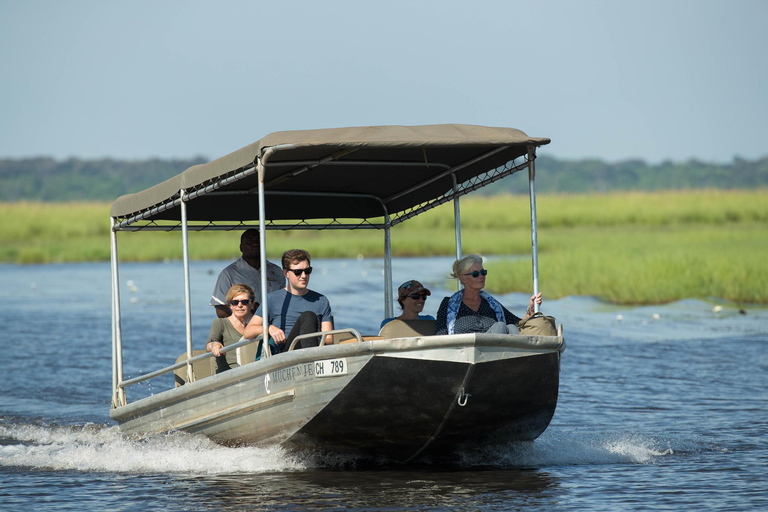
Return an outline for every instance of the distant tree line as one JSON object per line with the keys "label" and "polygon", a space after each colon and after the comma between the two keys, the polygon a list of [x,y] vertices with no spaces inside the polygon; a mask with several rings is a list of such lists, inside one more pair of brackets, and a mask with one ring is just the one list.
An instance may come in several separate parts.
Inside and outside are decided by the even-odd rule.
{"label": "distant tree line", "polygon": [[[611,163],[596,159],[566,160],[541,155],[536,162],[537,177],[536,188],[539,193],[581,193],[637,190],[644,191],[712,188],[731,189],[750,189],[768,186],[768,156],[755,160],[736,158],[730,163],[722,164],[707,163],[692,159],[686,162],[665,161],[658,164],[649,164],[641,160],[630,160]],[[37,201],[110,201],[121,195],[139,191],[168,179],[191,166],[207,162],[206,158],[130,160],[101,159],[87,160],[73,158],[64,160],[40,157],[21,159],[0,159],[0,201],[32,200]],[[483,194],[514,193],[528,193],[527,172],[522,172],[510,179],[501,180],[481,190]]]}
{"label": "distant tree line", "polygon": [[46,201],[109,201],[125,194],[139,191],[164,181],[194,165],[207,162],[206,158],[130,160],[100,159],[86,160],[74,158],[63,160],[42,157],[22,159],[0,159],[0,201],[18,201],[23,200]]}
{"label": "distant tree line", "polygon": [[[649,164],[642,160],[629,160],[611,163],[596,159],[574,160],[563,160],[546,156],[536,158],[536,191],[543,193],[578,193],[624,191],[648,191],[714,188],[725,189],[751,189],[768,186],[768,156],[755,160],[747,160],[736,157],[731,163],[722,164],[708,163],[693,159],[683,162],[664,161],[658,164]],[[501,192],[528,193],[527,172],[521,172],[525,177],[515,175],[510,179],[501,180],[481,190],[484,194],[496,194]]]}

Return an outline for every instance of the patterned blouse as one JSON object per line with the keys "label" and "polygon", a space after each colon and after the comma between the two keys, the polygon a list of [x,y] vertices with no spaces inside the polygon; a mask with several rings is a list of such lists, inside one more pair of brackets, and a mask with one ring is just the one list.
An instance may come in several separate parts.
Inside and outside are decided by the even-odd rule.
{"label": "patterned blouse", "polygon": [[[475,333],[486,332],[497,320],[496,315],[486,299],[482,299],[478,311],[474,311],[468,307],[462,302],[460,305],[454,328],[455,334],[466,333]],[[436,335],[444,335],[448,333],[447,324],[447,320],[448,302],[451,297],[447,297],[442,300],[437,313]],[[502,306],[505,316],[506,323],[517,325],[521,319]]]}

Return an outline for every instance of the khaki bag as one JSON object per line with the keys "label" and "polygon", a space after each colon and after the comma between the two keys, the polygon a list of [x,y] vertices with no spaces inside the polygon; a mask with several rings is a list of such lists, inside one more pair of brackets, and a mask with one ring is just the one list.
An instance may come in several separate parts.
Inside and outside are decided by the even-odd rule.
{"label": "khaki bag", "polygon": [[518,324],[519,334],[526,335],[553,336],[557,336],[557,331],[555,318],[550,316],[545,316],[542,312],[538,312],[522,320]]}

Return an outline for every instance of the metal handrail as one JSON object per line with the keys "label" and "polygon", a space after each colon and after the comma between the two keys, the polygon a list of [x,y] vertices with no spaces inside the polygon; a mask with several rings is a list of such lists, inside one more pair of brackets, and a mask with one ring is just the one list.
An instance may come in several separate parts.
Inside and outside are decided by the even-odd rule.
{"label": "metal handrail", "polygon": [[299,340],[321,336],[320,346],[324,346],[326,338],[329,335],[343,333],[350,333],[356,338],[358,342],[362,342],[362,337],[356,329],[347,328],[345,329],[338,329],[327,331],[323,331],[297,336],[293,341],[290,346],[288,350],[289,351],[293,350]]}
{"label": "metal handrail", "polygon": [[[127,387],[173,371],[198,361],[201,361],[211,357],[215,357],[212,352],[208,352],[163,368],[134,378],[122,381],[117,385],[118,389],[123,389]],[[294,350],[296,344],[299,340],[313,337],[322,336],[320,346],[325,345],[325,337],[329,335],[343,333],[350,333],[356,338],[358,342],[362,342],[362,337],[356,329],[348,328],[346,329],[339,329],[308,334],[299,336],[294,339],[288,350],[289,351]],[[225,347],[219,351],[223,354],[252,343],[262,341],[263,335],[259,335],[255,338],[240,341],[236,343]]]}
{"label": "metal handrail", "polygon": [[[117,387],[123,389],[128,386],[142,382],[185,366],[211,357],[215,357],[211,351],[194,357],[190,359],[186,359],[167,367],[130,379],[119,382]],[[240,341],[236,343],[223,348],[220,353],[224,354],[230,351],[255,342],[259,342],[263,339],[261,334],[255,338]]]}

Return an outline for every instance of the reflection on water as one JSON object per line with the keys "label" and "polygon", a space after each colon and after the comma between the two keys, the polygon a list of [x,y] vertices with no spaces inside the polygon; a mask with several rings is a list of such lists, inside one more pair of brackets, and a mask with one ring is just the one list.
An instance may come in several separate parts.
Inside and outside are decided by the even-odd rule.
{"label": "reflection on water", "polygon": [[391,468],[387,470],[373,470],[359,469],[355,471],[323,470],[286,474],[202,477],[191,481],[198,486],[197,499],[206,499],[213,508],[225,510],[236,510],[240,507],[256,504],[268,508],[286,507],[286,497],[290,497],[290,507],[303,510],[341,508],[352,505],[359,510],[398,508],[405,504],[418,508],[467,509],[489,506],[487,496],[494,495],[499,504],[506,502],[504,495],[523,494],[539,495],[557,490],[557,480],[542,472],[527,470],[493,470],[455,471],[418,468],[407,470]]}

